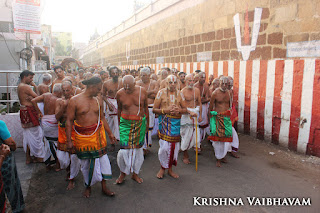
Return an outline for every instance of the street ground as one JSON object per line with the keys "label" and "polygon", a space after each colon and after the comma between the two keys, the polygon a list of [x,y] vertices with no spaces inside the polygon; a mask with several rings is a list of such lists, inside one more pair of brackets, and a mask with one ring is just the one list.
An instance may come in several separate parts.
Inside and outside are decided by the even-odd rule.
{"label": "street ground", "polygon": [[[66,190],[67,184],[65,180],[66,172],[62,171],[57,172],[53,171],[46,172],[44,164],[24,165],[25,160],[23,150],[19,148],[15,154],[26,202],[26,212],[93,212],[97,213],[102,212],[210,212],[214,211],[223,212],[319,212],[320,206],[320,159],[315,157],[297,154],[275,145],[254,139],[246,135],[240,135],[239,159],[227,156],[228,164],[222,164],[222,168],[217,168],[212,146],[205,140],[202,145],[203,151],[199,157],[198,172],[195,171],[195,154],[193,150],[189,151],[192,164],[188,165],[183,164],[182,159],[183,153],[179,153],[178,165],[173,169],[181,176],[177,180],[167,175],[161,180],[157,179],[156,175],[160,167],[157,154],[158,148],[158,139],[154,138],[154,142],[150,152],[146,157],[139,175],[143,178],[144,182],[139,185],[128,176],[122,185],[114,184],[120,172],[116,162],[117,151],[108,153],[113,173],[113,179],[107,181],[107,185],[117,194],[113,198],[102,195],[100,183],[92,186],[92,193],[89,199],[81,197],[84,189],[84,184],[81,171],[76,179],[76,187],[70,191]],[[288,197],[311,198],[311,206],[292,207],[284,206],[279,207],[271,206],[250,206],[246,199],[248,197]],[[224,198],[243,198],[244,206],[193,206],[193,197]]]}

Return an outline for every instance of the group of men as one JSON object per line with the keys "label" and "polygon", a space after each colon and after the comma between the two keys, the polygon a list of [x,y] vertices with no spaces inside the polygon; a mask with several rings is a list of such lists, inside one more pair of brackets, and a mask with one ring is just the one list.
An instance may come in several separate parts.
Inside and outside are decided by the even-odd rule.
{"label": "group of men", "polygon": [[152,135],[157,134],[159,138],[159,147],[158,155],[161,167],[157,175],[158,179],[163,179],[166,169],[171,177],[177,178],[180,176],[172,170],[172,166],[177,164],[179,151],[183,150],[183,160],[184,164],[190,164],[188,149],[195,149],[197,153],[201,153],[201,143],[208,134],[214,148],[218,167],[225,161],[226,152],[231,152],[234,157],[239,145],[239,141],[235,130],[232,126],[237,118],[235,109],[232,103],[232,78],[221,76],[217,80],[210,76],[207,83],[205,73],[198,70],[191,74],[180,72],[176,69],[162,68],[156,75],[150,67],[140,67],[137,71],[121,70],[114,66],[108,67],[107,72],[91,69],[86,73],[82,68],[75,74],[65,73],[61,65],[54,68],[56,78],[53,82],[49,74],[43,76],[43,83],[37,87],[33,82],[34,73],[26,70],[20,74],[21,82],[18,87],[18,94],[20,102],[20,116],[23,129],[23,146],[26,153],[26,163],[37,162],[45,162],[49,170],[55,163],[55,171],[66,169],[69,182],[67,189],[72,189],[75,185],[74,179],[81,169],[86,187],[84,196],[89,198],[91,191],[91,186],[97,182],[101,182],[103,192],[110,197],[115,194],[106,187],[106,180],[111,178],[111,167],[107,152],[107,135],[111,144],[110,151],[114,151],[117,141],[120,146],[117,156],[117,162],[121,172],[115,183],[122,184],[126,176],[132,174],[131,178],[140,184],[144,180],[138,175],[144,160],[144,156],[148,153],[152,144]]}

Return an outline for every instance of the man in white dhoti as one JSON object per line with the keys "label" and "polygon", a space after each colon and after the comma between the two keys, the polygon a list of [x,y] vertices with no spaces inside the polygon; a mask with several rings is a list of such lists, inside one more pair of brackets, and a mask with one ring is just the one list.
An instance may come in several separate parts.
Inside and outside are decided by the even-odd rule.
{"label": "man in white dhoti", "polygon": [[[41,95],[35,98],[31,101],[36,110],[40,117],[42,117],[41,124],[42,128],[44,132],[46,149],[46,155],[44,159],[46,165],[48,170],[50,169],[51,165],[56,164],[56,171],[60,168],[56,153],[58,137],[58,123],[56,119],[55,114],[56,103],[57,99],[61,97],[62,94],[61,83],[56,83],[53,88],[53,93],[46,92]],[[38,106],[39,103],[44,103],[43,115]],[[55,159],[52,162],[51,158]]]}
{"label": "man in white dhoti", "polygon": [[231,105],[230,100],[231,100],[229,92],[227,89],[228,85],[228,81],[227,77],[220,77],[220,87],[214,91],[211,97],[209,109],[210,127],[210,136],[207,138],[211,141],[214,148],[215,154],[217,161],[216,166],[221,168],[221,162],[225,163],[227,162],[225,158],[226,154],[231,151],[231,143],[233,139],[232,123],[230,118],[231,114]]}
{"label": "man in white dhoti", "polygon": [[127,75],[123,77],[123,82],[124,88],[120,90],[117,94],[118,107],[118,114],[120,126],[120,149],[117,156],[117,162],[121,173],[116,183],[120,184],[123,182],[126,175],[130,175],[132,172],[132,179],[139,183],[143,183],[143,179],[138,176],[141,167],[144,160],[143,153],[143,146],[145,139],[145,134],[148,127],[149,120],[148,99],[147,91],[140,86],[136,86],[135,80],[132,75]]}
{"label": "man in white dhoti", "polygon": [[168,169],[168,174],[174,178],[179,178],[179,175],[172,171],[172,165],[177,165],[177,160],[180,147],[180,142],[181,138],[180,133],[180,125],[181,115],[187,113],[187,109],[184,101],[181,96],[181,93],[177,90],[178,82],[177,76],[172,75],[168,75],[166,82],[166,88],[160,90],[158,93],[154,103],[154,107],[153,112],[159,115],[159,129],[158,134],[160,139],[159,142],[160,147],[158,153],[159,160],[161,165],[161,167],[156,176],[161,180],[164,176],[165,170]]}
{"label": "man in white dhoti", "polygon": [[158,89],[157,82],[151,79],[150,80],[150,75],[151,71],[149,67],[145,67],[140,70],[140,74],[141,80],[137,81],[136,84],[146,89],[148,97],[147,96],[149,115],[149,128],[146,132],[145,142],[143,147],[145,155],[148,151],[148,147],[152,147],[152,135],[153,129],[155,122],[155,115],[153,111],[154,100],[158,91]]}
{"label": "man in white dhoti", "polygon": [[[33,83],[33,79],[34,73],[25,69],[20,75],[21,82],[18,87],[18,95],[21,107],[20,108],[20,116],[21,124],[23,128],[23,147],[26,154],[26,164],[30,164],[34,160],[38,162],[42,162],[45,155],[45,150],[43,138],[43,131],[40,125],[38,114],[31,101],[31,99],[37,97],[37,94],[31,89],[31,85],[35,87],[37,86]],[[32,159],[31,156],[35,156],[35,159]]]}
{"label": "man in white dhoti", "polygon": [[[209,133],[209,122],[207,118],[208,112],[208,103],[210,99],[209,91],[209,87],[207,82],[206,81],[206,76],[205,72],[199,72],[197,76],[199,77],[199,81],[196,83],[195,83],[194,87],[198,88],[200,91],[201,100],[202,104],[202,116],[203,120],[199,124],[200,129],[201,141],[205,139],[207,134]],[[198,147],[199,148],[198,152],[202,151],[201,150],[200,147],[200,143]]]}
{"label": "man in white dhoti", "polygon": [[[119,79],[119,70],[117,67],[113,66],[109,68],[109,72],[111,79],[108,80],[103,83],[102,95],[105,102],[106,103],[105,114],[106,119],[110,128],[117,140],[120,140],[119,133],[118,112],[117,113],[118,107],[116,97],[117,92],[122,88],[122,83]],[[112,147],[113,151],[114,147]]]}
{"label": "man in white dhoti", "polygon": [[[86,85],[86,89],[82,93],[71,98],[68,104],[66,127],[68,150],[71,151],[74,146],[78,158],[81,159],[81,171],[83,175],[86,187],[86,188],[83,194],[86,198],[90,197],[91,191],[91,186],[97,182],[101,182],[102,192],[108,196],[114,196],[114,192],[109,190],[106,185],[106,180],[112,178],[111,167],[107,152],[107,147],[106,132],[110,139],[111,143],[115,143],[116,139],[110,129],[104,116],[103,107],[103,100],[97,95],[101,92],[102,86],[102,82],[100,78],[94,76],[89,79],[82,81],[82,84]],[[72,139],[72,128],[75,132],[74,137],[74,145]]]}
{"label": "man in white dhoti", "polygon": [[196,145],[200,144],[200,131],[198,123],[202,121],[201,111],[202,107],[200,94],[200,90],[194,87],[195,80],[194,79],[194,75],[190,74],[185,77],[186,82],[186,86],[181,92],[182,97],[185,101],[188,113],[181,116],[181,126],[180,130],[181,136],[181,149],[184,153],[183,162],[186,164],[190,164],[188,152],[190,148],[196,147]]}
{"label": "man in white dhoti", "polygon": [[[72,85],[70,81],[62,81],[62,90],[63,94],[62,98],[57,99],[56,104],[55,113],[55,117],[58,122],[58,137],[57,152],[57,156],[59,163],[60,169],[66,169],[67,173],[67,178],[66,178],[69,182],[66,190],[72,190],[75,186],[75,180],[74,180],[77,176],[80,170],[80,160],[75,153],[75,150],[68,150],[67,147],[66,125],[67,113],[67,107],[70,99],[73,95]],[[72,140],[74,143],[74,130],[72,130]]]}

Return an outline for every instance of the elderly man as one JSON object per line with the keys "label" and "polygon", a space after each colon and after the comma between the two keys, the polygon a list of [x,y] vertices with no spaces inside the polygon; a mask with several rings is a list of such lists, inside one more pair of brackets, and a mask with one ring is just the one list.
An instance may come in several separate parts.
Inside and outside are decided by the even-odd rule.
{"label": "elderly man", "polygon": [[[33,105],[38,113],[39,117],[42,118],[41,123],[42,121],[42,126],[46,140],[47,149],[46,151],[46,155],[44,159],[48,170],[49,170],[51,165],[55,163],[57,164],[57,166],[56,171],[60,168],[56,153],[58,137],[58,123],[55,116],[55,112],[57,99],[61,97],[62,94],[61,83],[58,83],[54,85],[52,93],[45,93],[35,98],[31,101]],[[44,114],[41,112],[37,104],[39,103],[40,102],[44,103],[44,111],[43,109]],[[52,156],[55,160],[51,163],[51,158]]]}
{"label": "elderly man", "polygon": [[181,115],[187,113],[186,105],[182,98],[180,93],[177,88],[178,84],[178,80],[176,76],[172,75],[167,77],[167,87],[159,91],[155,100],[153,112],[159,115],[159,127],[158,134],[160,139],[159,142],[160,147],[158,152],[159,162],[160,160],[161,167],[157,175],[158,179],[162,179],[164,175],[166,169],[168,169],[168,174],[174,178],[178,178],[180,176],[172,171],[172,165],[177,165],[177,160],[180,147],[180,121]]}
{"label": "elderly man", "polygon": [[50,92],[50,87],[49,87],[51,83],[52,77],[50,74],[44,74],[43,77],[42,81],[43,81],[38,87],[39,95],[41,95],[45,93]]}
{"label": "elderly man", "polygon": [[143,181],[138,175],[141,167],[144,160],[143,153],[143,147],[142,149],[144,143],[146,130],[148,129],[149,118],[148,103],[148,95],[146,89],[140,86],[135,86],[135,79],[130,75],[126,75],[123,79],[124,88],[120,90],[117,94],[118,111],[118,115],[120,127],[120,149],[117,156],[117,162],[120,169],[121,173],[116,183],[121,184],[124,180],[125,176],[133,172],[132,179],[141,184]]}
{"label": "elderly man", "polygon": [[209,91],[210,99],[212,94],[217,88],[219,88],[220,83],[218,78],[215,78],[212,82],[211,86],[210,86]]}
{"label": "elderly man", "polygon": [[103,83],[102,95],[104,100],[106,104],[106,109],[105,113],[106,115],[106,119],[109,125],[111,130],[115,136],[118,141],[120,139],[119,134],[119,126],[118,119],[117,115],[118,115],[117,111],[118,109],[116,97],[117,92],[122,88],[122,83],[119,79],[119,70],[117,67],[113,66],[109,68],[109,72],[111,79],[108,80]]}
{"label": "elderly man", "polygon": [[[57,155],[59,163],[59,167],[57,170],[63,169],[67,169],[67,180],[69,180],[69,183],[67,187],[67,191],[73,189],[75,185],[74,178],[78,175],[80,168],[80,161],[76,155],[74,149],[70,151],[67,148],[66,124],[67,116],[67,107],[71,97],[73,96],[72,85],[70,81],[62,81],[62,90],[63,96],[57,100],[56,104],[55,113],[55,117],[58,122],[58,134]],[[74,131],[72,131],[72,139],[74,143]]]}
{"label": "elderly man", "polygon": [[186,78],[186,82],[187,86],[181,91],[182,97],[185,101],[187,109],[189,114],[183,114],[181,118],[181,149],[184,153],[183,162],[186,164],[190,164],[188,152],[188,148],[189,149],[193,147],[196,147],[196,142],[200,144],[200,130],[197,122],[201,122],[202,120],[202,106],[200,94],[200,90],[194,87],[194,76],[190,73]]}
{"label": "elderly man", "polygon": [[[208,103],[210,99],[209,94],[209,88],[208,83],[204,82],[206,81],[206,76],[205,72],[198,72],[199,80],[194,86],[200,90],[200,93],[202,105],[202,116],[203,120],[199,124],[200,129],[201,141],[205,139],[207,132],[209,135],[209,127],[208,129],[209,123],[207,118],[208,108]],[[200,146],[200,142],[198,145],[199,151],[198,149],[199,153],[201,151]]]}
{"label": "elderly man", "polygon": [[20,75],[21,82],[18,87],[18,95],[21,107],[20,108],[20,117],[21,123],[23,130],[23,146],[26,153],[26,165],[32,162],[31,156],[34,156],[38,162],[41,162],[45,156],[45,152],[43,140],[43,131],[40,125],[38,114],[36,110],[31,101],[34,98],[38,95],[31,89],[30,85],[33,84],[33,79],[34,73],[25,69]]}
{"label": "elderly man", "polygon": [[102,99],[98,99],[97,97],[102,88],[102,82],[100,78],[96,77],[93,77],[89,79],[81,82],[87,87],[82,93],[71,98],[68,104],[67,113],[66,129],[68,149],[71,150],[73,146],[72,137],[72,127],[75,131],[75,145],[76,153],[81,162],[81,169],[85,182],[86,188],[84,194],[85,197],[90,197],[92,185],[99,181],[101,182],[102,192],[108,196],[112,196],[115,194],[106,187],[106,179],[111,179],[111,167],[107,152],[107,148],[106,131],[110,139],[111,143],[115,143],[116,139],[111,131],[107,122],[104,116]]}
{"label": "elderly man", "polygon": [[152,145],[152,133],[155,122],[155,114],[152,112],[155,98],[158,91],[156,81],[150,79],[150,68],[146,67],[142,69],[141,70],[141,80],[137,81],[137,85],[143,87],[147,92],[147,99],[149,111],[149,128],[146,133],[146,138],[144,146],[143,146],[145,154],[149,151],[146,150]]}
{"label": "elderly man", "polygon": [[165,67],[161,69],[161,78],[159,82],[160,82],[160,89],[162,89],[166,87],[166,81],[167,83],[166,79],[170,72],[170,69],[166,67]]}
{"label": "elderly man", "polygon": [[228,89],[228,77],[220,77],[220,85],[219,89],[215,90],[212,95],[210,102],[209,111],[208,116],[210,120],[210,136],[207,138],[211,141],[214,148],[215,154],[217,161],[216,166],[221,168],[221,162],[227,163],[225,158],[226,154],[231,151],[231,143],[233,140],[232,127],[232,123],[230,118],[231,114],[231,98]]}

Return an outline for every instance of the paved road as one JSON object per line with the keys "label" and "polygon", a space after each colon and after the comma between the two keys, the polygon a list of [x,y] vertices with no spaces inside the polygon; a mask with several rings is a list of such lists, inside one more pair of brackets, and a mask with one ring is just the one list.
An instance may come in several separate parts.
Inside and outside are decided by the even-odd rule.
{"label": "paved road", "polygon": [[[299,155],[270,144],[255,140],[248,136],[240,135],[240,159],[228,157],[228,163],[219,168],[215,167],[215,160],[212,147],[207,141],[203,142],[203,154],[199,156],[199,171],[195,172],[195,154],[191,153],[192,165],[183,165],[182,160],[182,153],[179,154],[178,166],[173,169],[179,173],[180,177],[177,181],[167,175],[163,180],[157,180],[156,175],[159,168],[159,162],[157,156],[158,144],[154,143],[150,153],[146,158],[142,167],[140,175],[145,181],[140,185],[127,177],[123,186],[113,184],[120,172],[116,164],[116,152],[109,153],[109,157],[112,164],[113,179],[107,182],[111,189],[115,191],[117,195],[113,198],[102,196],[99,183],[93,186],[91,199],[83,198],[81,194],[84,188],[81,172],[77,178],[77,186],[71,191],[66,191],[65,171],[56,172],[52,171],[46,173],[44,165],[40,164],[25,167],[21,162],[24,158],[21,150],[16,153],[19,169],[23,174],[24,190],[28,189],[26,200],[26,212],[144,212],[210,212],[214,211],[225,212],[319,212],[320,206],[320,169],[319,158]],[[250,206],[246,200],[246,196],[255,197],[311,197],[312,206],[307,207],[284,207]],[[198,196],[205,197],[222,197],[242,199],[244,206],[193,206],[193,198]],[[32,178],[27,176],[32,173]]]}

